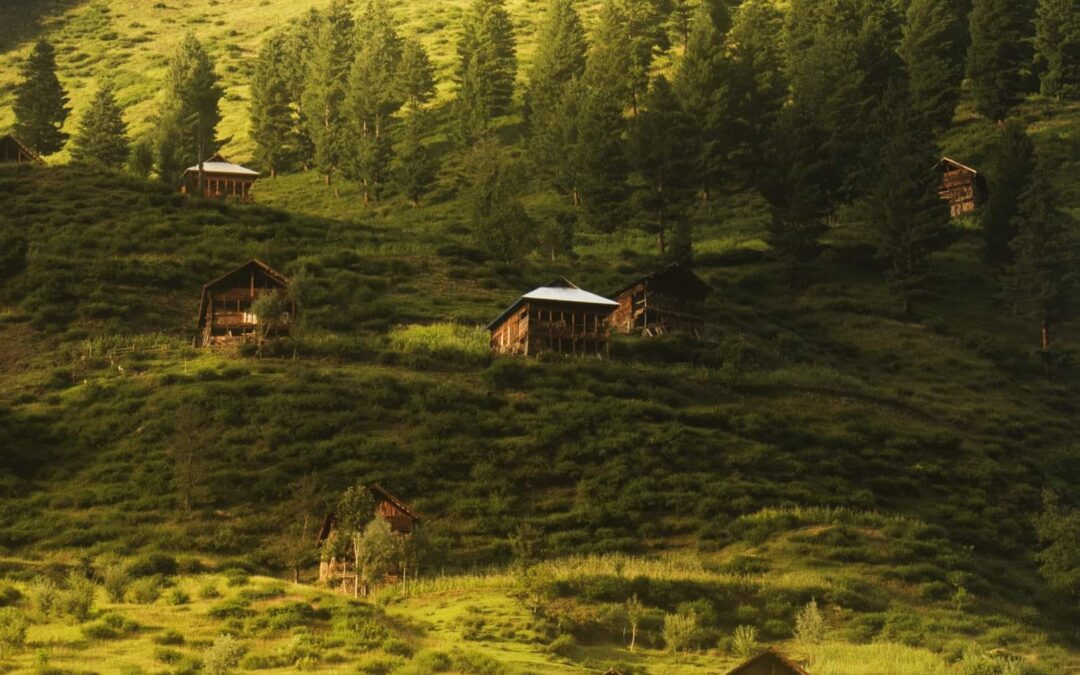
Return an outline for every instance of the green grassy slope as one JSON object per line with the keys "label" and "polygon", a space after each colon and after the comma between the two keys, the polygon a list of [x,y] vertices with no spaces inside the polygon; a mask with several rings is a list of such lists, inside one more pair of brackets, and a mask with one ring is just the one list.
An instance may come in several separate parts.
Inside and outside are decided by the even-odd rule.
{"label": "green grassy slope", "polygon": [[[450,574],[494,564],[491,575],[442,579],[383,594],[393,630],[418,650],[450,650],[463,642],[521,672],[567,672],[625,661],[651,672],[713,672],[734,662],[725,640],[737,624],[755,624],[765,640],[810,657],[790,641],[795,611],[812,597],[827,607],[833,639],[816,657],[815,674],[864,672],[965,672],[964,651],[1006,650],[1049,674],[1080,667],[1060,606],[1034,571],[1032,519],[1048,486],[1075,498],[1078,379],[1069,365],[1051,383],[1039,377],[1036,331],[1013,316],[981,262],[978,236],[970,231],[937,259],[936,297],[905,318],[881,281],[858,223],[845,213],[807,287],[793,292],[764,249],[765,210],[756,198],[736,191],[701,209],[695,234],[698,272],[718,290],[709,300],[708,341],[617,339],[611,362],[491,359],[480,327],[522,292],[559,274],[602,294],[657,266],[650,238],[633,231],[578,234],[574,257],[508,266],[491,260],[472,243],[449,166],[420,209],[393,195],[369,210],[344,181],[331,190],[304,172],[258,183],[256,206],[242,208],[181,198],[156,184],[59,165],[44,169],[0,168],[0,215],[30,244],[26,268],[0,283],[0,554],[18,558],[0,569],[27,579],[54,562],[155,550],[280,572],[273,535],[294,517],[286,503],[290,483],[306,473],[320,476],[328,499],[352,482],[379,480],[423,512],[443,554],[431,565]],[[47,4],[40,26],[56,42],[77,119],[97,76],[115,77],[134,130],[145,128],[167,53],[186,28],[210,43],[228,88],[223,127],[227,155],[248,157],[244,79],[263,34],[311,5],[281,0],[71,2]],[[259,359],[191,350],[200,284],[252,256],[304,280],[301,346]],[[30,636],[65,668],[100,659],[103,672],[158,668],[148,630],[111,643],[84,639],[79,629],[43,620]],[[1080,216],[1079,108],[1034,101],[1020,109],[1042,149],[1057,159],[1065,203]],[[195,630],[194,657],[222,627],[237,633],[254,653],[277,653],[300,625],[274,633],[254,619],[234,625],[204,620],[206,607],[170,608],[159,603],[149,608],[109,607],[150,626]],[[448,100],[454,26],[465,0],[399,5],[406,33],[422,36],[440,69],[440,102]],[[662,614],[683,608],[699,612],[704,652],[678,661],[661,649]],[[195,514],[178,513],[178,484],[167,448],[191,434],[202,448]],[[946,153],[982,166],[996,130],[963,111],[945,141]],[[537,582],[502,569],[513,558],[508,538],[522,522],[540,530],[547,576]],[[14,64],[37,31],[27,19],[0,39],[0,130],[9,124]],[[350,672],[370,660],[428,673],[415,657],[329,645],[317,666],[323,672]],[[629,655],[613,608],[635,592],[652,608],[641,653]],[[537,3],[510,1],[527,62]],[[333,643],[332,619],[312,618],[309,630]],[[537,186],[526,205],[542,212],[555,198]],[[1057,330],[1064,350],[1077,349],[1076,322]],[[958,608],[951,599],[961,585],[972,597]],[[560,634],[574,636],[570,645],[547,647]]]}

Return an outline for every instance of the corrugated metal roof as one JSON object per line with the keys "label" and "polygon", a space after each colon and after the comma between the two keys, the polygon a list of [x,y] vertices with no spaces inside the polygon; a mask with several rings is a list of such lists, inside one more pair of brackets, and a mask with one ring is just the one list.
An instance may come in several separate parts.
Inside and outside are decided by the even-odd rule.
{"label": "corrugated metal roof", "polygon": [[[260,173],[242,166],[227,162],[209,161],[203,163],[203,169],[204,173],[208,173],[231,174],[247,176],[259,176]],[[198,172],[200,166],[197,165],[187,168],[187,172]]]}
{"label": "corrugated metal roof", "polygon": [[603,297],[581,289],[564,278],[559,278],[522,296],[487,326],[490,330],[527,300],[539,300],[601,306],[613,309],[619,306],[619,303]]}
{"label": "corrugated metal roof", "polygon": [[542,286],[522,296],[525,299],[547,300],[561,302],[603,305],[617,307],[618,303],[590,292],[577,288]]}

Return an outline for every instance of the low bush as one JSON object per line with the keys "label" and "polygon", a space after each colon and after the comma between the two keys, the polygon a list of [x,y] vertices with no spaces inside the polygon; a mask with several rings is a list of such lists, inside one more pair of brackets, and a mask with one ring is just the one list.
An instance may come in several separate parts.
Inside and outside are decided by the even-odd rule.
{"label": "low bush", "polygon": [[188,593],[178,588],[174,588],[165,593],[163,600],[166,605],[175,606],[182,606],[190,603],[191,599]]}
{"label": "low bush", "polygon": [[131,583],[128,589],[127,598],[132,604],[152,604],[157,601],[161,594],[162,578],[155,576],[139,577]]}
{"label": "low bush", "polygon": [[175,630],[168,630],[155,636],[151,639],[155,644],[165,646],[179,646],[185,644],[185,639],[182,634]]}
{"label": "low bush", "polygon": [[380,648],[387,653],[395,656],[399,656],[407,658],[412,656],[413,650],[405,641],[398,638],[391,637],[383,641]]}
{"label": "low bush", "polygon": [[171,576],[179,573],[179,566],[177,560],[172,556],[162,553],[151,553],[139,557],[130,562],[127,568],[127,573],[134,577]]}
{"label": "low bush", "polygon": [[89,639],[100,640],[107,640],[116,639],[137,632],[140,628],[139,624],[118,614],[111,613],[105,615],[95,622],[85,625],[82,629],[83,635]]}

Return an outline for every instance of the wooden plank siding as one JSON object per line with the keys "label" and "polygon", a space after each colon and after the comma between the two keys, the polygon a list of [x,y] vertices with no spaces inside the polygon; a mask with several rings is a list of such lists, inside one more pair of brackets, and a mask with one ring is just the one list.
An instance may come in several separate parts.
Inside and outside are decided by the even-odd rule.
{"label": "wooden plank siding", "polygon": [[989,192],[985,178],[977,170],[945,157],[941,162],[942,183],[939,192],[940,196],[949,203],[951,216],[954,218],[974,211],[984,203]]}
{"label": "wooden plank siding", "polygon": [[[209,347],[227,347],[256,341],[259,319],[250,309],[259,296],[268,292],[287,289],[290,280],[258,260],[251,260],[218,279],[208,283],[204,287],[201,301],[196,346]],[[270,321],[269,337],[283,337],[289,335],[289,323],[275,319]],[[295,305],[290,313],[290,320],[295,312]]]}
{"label": "wooden plank siding", "polygon": [[615,330],[625,333],[639,333],[646,336],[652,336],[675,332],[681,332],[701,338],[705,330],[705,298],[712,289],[683,265],[675,264],[641,278],[619,292],[614,299],[620,304],[611,317],[611,324]]}
{"label": "wooden plank siding", "polygon": [[492,330],[491,347],[496,353],[517,355],[536,356],[546,352],[551,352],[572,355],[606,355],[610,333],[607,311],[596,306],[546,301],[531,300],[524,303]]}

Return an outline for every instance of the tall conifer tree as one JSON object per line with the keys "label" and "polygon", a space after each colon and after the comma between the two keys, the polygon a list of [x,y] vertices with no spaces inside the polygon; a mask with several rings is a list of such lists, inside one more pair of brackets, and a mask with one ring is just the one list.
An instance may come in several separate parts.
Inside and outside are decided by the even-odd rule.
{"label": "tall conifer tree", "polygon": [[879,114],[878,123],[886,140],[878,156],[880,171],[867,198],[868,216],[876,241],[878,259],[883,263],[886,280],[902,301],[904,314],[910,313],[913,302],[927,294],[930,280],[930,258],[933,253],[944,248],[950,240],[948,204],[939,197],[940,177],[936,167],[939,156],[929,122],[911,105],[907,91],[899,89],[887,96]]}
{"label": "tall conifer tree", "polygon": [[1016,233],[1015,221],[1022,198],[1029,186],[1035,168],[1034,145],[1020,122],[1008,122],[990,162],[990,196],[981,213],[986,260],[993,265],[1000,266],[1012,263],[1011,242]]}
{"label": "tall conifer tree", "polygon": [[582,87],[577,90],[580,97],[574,102],[578,121],[572,131],[575,141],[571,147],[571,154],[568,160],[573,167],[573,175],[576,182],[575,194],[585,210],[587,223],[599,231],[612,232],[626,220],[627,180],[630,168],[627,159],[625,135],[626,123],[621,102],[610,96],[601,88]]}
{"label": "tall conifer tree", "polygon": [[433,98],[436,88],[434,70],[428,54],[421,44],[416,39],[405,39],[402,46],[401,58],[396,75],[395,84],[397,95],[407,109],[414,113]]}
{"label": "tall conifer tree", "polygon": [[459,87],[457,102],[461,140],[467,141],[485,130],[492,119],[507,113],[512,100],[517,69],[516,45],[511,21],[503,0],[472,0],[463,22],[463,28],[457,47],[458,61],[457,76]]}
{"label": "tall conifer tree", "polygon": [[628,20],[616,0],[605,0],[601,6],[595,30],[592,35],[588,53],[585,78],[588,86],[592,89],[614,99],[614,103],[624,109],[630,107],[635,89],[635,76],[631,37],[628,28]]}
{"label": "tall conifer tree", "polygon": [[679,61],[672,87],[681,104],[693,121],[697,144],[691,152],[698,156],[697,166],[692,169],[700,178],[700,187],[706,196],[720,181],[727,167],[726,162],[731,139],[726,128],[728,122],[726,68],[724,37],[714,22],[708,3],[702,3],[695,12],[685,52]]}
{"label": "tall conifer tree", "polygon": [[1019,310],[1038,322],[1048,376],[1050,372],[1049,353],[1052,345],[1051,332],[1054,325],[1071,315],[1076,306],[1074,299],[1078,277],[1077,242],[1072,233],[1075,229],[1075,222],[1060,208],[1048,161],[1040,158],[1030,186],[1024,195],[1016,218],[1017,234],[1011,245],[1016,263],[1009,268],[1006,287]]}
{"label": "tall conifer tree", "polygon": [[260,50],[251,82],[251,94],[250,113],[252,128],[251,135],[256,144],[256,159],[269,168],[272,177],[276,177],[278,172],[295,156],[294,117],[289,88],[287,59],[289,55],[286,45],[286,37],[281,33],[267,39]]}
{"label": "tall conifer tree", "polygon": [[[199,187],[201,192],[202,181],[201,174],[202,164],[218,149],[217,126],[221,120],[220,103],[224,91],[214,70],[213,62],[201,43],[193,33],[188,33],[182,40],[170,62],[166,76],[165,95],[161,107],[161,118],[179,131],[179,142],[178,155],[186,165],[197,164],[200,169]],[[160,161],[163,166],[169,163],[169,158],[162,157]]]}
{"label": "tall conifer tree", "polygon": [[408,115],[399,127],[400,140],[391,168],[393,176],[398,188],[414,207],[419,206],[421,198],[429,189],[435,178],[436,163],[430,152],[425,146],[422,139],[426,126],[426,112],[419,110]]}
{"label": "tall conifer tree", "polygon": [[770,0],[744,0],[735,12],[728,42],[726,103],[723,109],[727,112],[728,138],[734,140],[731,157],[733,163],[752,185],[762,168],[762,159],[767,154],[765,148],[772,128],[788,94],[788,84],[784,71],[783,34],[783,15]]}
{"label": "tall conifer tree", "polygon": [[900,53],[905,62],[912,102],[917,111],[925,117],[935,130],[943,130],[951,123],[959,97],[964,67],[964,28],[949,0],[912,0],[907,10],[907,18],[900,46]]}
{"label": "tall conifer tree", "polygon": [[326,183],[330,184],[332,174],[339,165],[348,139],[347,121],[343,111],[349,73],[354,60],[354,40],[355,26],[349,3],[344,0],[334,0],[322,19],[307,65],[307,79],[304,89],[302,106],[314,152],[313,160],[316,167],[322,174]]}
{"label": "tall conifer tree", "polygon": [[974,0],[969,20],[970,42],[967,58],[967,76],[971,82],[971,89],[976,111],[993,121],[1002,122],[1020,101],[1025,89],[1024,72],[1031,60],[1028,40],[1031,17],[1027,2],[1015,0]]}
{"label": "tall conifer tree", "polygon": [[1037,60],[1042,69],[1041,77],[1041,94],[1052,97],[1074,99],[1080,97],[1080,4],[1075,0],[1039,0],[1036,19],[1035,48]]}
{"label": "tall conifer tree", "polygon": [[566,84],[573,79],[581,77],[585,71],[587,45],[583,27],[579,16],[574,8],[572,0],[550,0],[543,21],[539,29],[537,47],[528,76],[529,81],[525,97],[525,111],[530,119],[536,117],[542,119],[560,104]]}
{"label": "tall conifer tree", "polygon": [[99,89],[80,123],[79,130],[74,139],[71,153],[73,161],[96,164],[116,169],[123,167],[128,160],[130,148],[126,124],[123,119],[123,111],[117,103],[111,83],[106,82]]}
{"label": "tall conifer tree", "polygon": [[69,137],[61,129],[70,112],[67,94],[56,75],[55,48],[43,37],[35,45],[20,69],[21,81],[16,87],[13,107],[16,119],[15,134],[34,151],[41,154],[51,154],[61,149]]}
{"label": "tall conifer tree", "polygon": [[687,222],[686,207],[693,197],[694,177],[696,163],[693,119],[682,108],[664,77],[657,77],[643,101],[645,106],[632,120],[629,139],[630,154],[635,168],[643,182],[634,195],[634,201],[641,215],[640,221],[645,230],[655,235],[660,256],[667,254],[667,233],[678,222]]}

